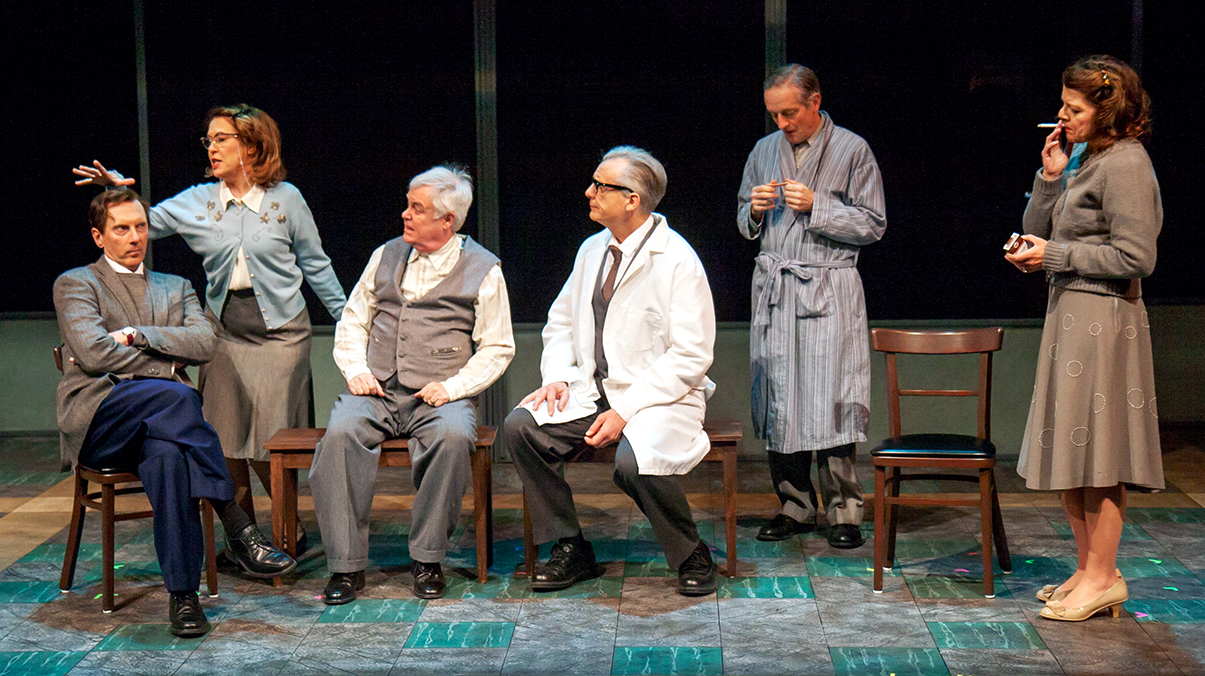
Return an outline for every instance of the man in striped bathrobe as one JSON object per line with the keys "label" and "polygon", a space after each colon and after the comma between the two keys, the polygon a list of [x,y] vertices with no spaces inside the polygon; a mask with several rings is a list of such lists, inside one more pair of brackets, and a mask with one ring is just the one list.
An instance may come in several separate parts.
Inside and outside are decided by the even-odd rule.
{"label": "man in striped bathrobe", "polygon": [[749,155],[738,197],[737,226],[744,237],[762,241],[754,272],[751,332],[752,408],[757,437],[766,439],[772,481],[783,506],[779,514],[759,531],[759,540],[781,540],[814,530],[817,510],[810,474],[812,454],[817,453],[819,488],[830,527],[827,540],[833,547],[856,548],[864,543],[858,527],[863,517],[863,500],[854,468],[854,442],[865,441],[869,415],[869,355],[865,303],[860,277],[855,267],[860,247],[880,240],[886,225],[882,180],[874,157],[864,139],[834,124],[828,114],[820,111],[821,92],[813,70],[791,63],[775,71],[764,83],[764,104],[780,130],[761,139]]}

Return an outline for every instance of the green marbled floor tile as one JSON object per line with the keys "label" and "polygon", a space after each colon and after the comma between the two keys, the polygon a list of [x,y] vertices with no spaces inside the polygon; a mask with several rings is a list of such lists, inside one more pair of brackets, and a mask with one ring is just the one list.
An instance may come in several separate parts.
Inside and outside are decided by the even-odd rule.
{"label": "green marbled floor tile", "polygon": [[[917,576],[905,574],[905,580],[913,596],[918,599],[968,598],[984,598],[983,579],[977,576],[967,576],[931,575]],[[995,598],[1011,598],[1011,593],[999,576],[994,581],[994,588]]]}
{"label": "green marbled floor tile", "polygon": [[504,648],[509,646],[515,626],[513,622],[420,622],[415,625],[404,647],[408,649],[419,648]]}
{"label": "green marbled floor tile", "polygon": [[1124,557],[1117,559],[1117,566],[1124,578],[1190,575],[1192,574],[1177,559],[1163,557],[1155,558]]}
{"label": "green marbled floor tile", "polygon": [[133,624],[118,626],[93,649],[101,651],[152,650],[193,650],[202,643],[205,637],[187,638],[176,637],[170,633],[170,624]]}
{"label": "green marbled floor tile", "polygon": [[1051,557],[1041,556],[1023,557],[1014,553],[1011,558],[1013,569],[1011,577],[1015,579],[1057,579],[1061,582],[1075,572],[1077,563],[1075,557]]}
{"label": "green marbled floor tile", "polygon": [[718,598],[722,599],[741,598],[816,598],[809,577],[757,577],[735,578],[721,577],[718,592]]}
{"label": "green marbled floor tile", "polygon": [[977,541],[970,537],[948,538],[933,538],[923,537],[911,538],[897,537],[895,559],[902,561],[912,559],[926,559],[965,554],[969,552],[981,552],[982,549]]}
{"label": "green marbled floor tile", "polygon": [[1205,600],[1199,599],[1167,600],[1150,599],[1138,600],[1131,599],[1124,604],[1124,608],[1140,622],[1158,622],[1172,624],[1205,623]]}
{"label": "green marbled floor tile", "polygon": [[447,576],[447,592],[444,598],[453,599],[470,599],[474,598],[493,599],[521,599],[531,595],[530,586],[526,581],[518,580],[511,575],[491,576],[484,585],[475,579],[468,579],[455,575]]}
{"label": "green marbled floor tile", "polygon": [[836,676],[906,676],[950,676],[939,650],[935,648],[859,648],[853,647],[837,648],[829,648]]}
{"label": "green marbled floor tile", "polygon": [[676,674],[721,675],[723,671],[722,653],[719,647],[615,647],[613,656],[611,672],[612,676],[625,676],[635,674],[651,674],[655,675]]}
{"label": "green marbled floor tile", "polygon": [[761,541],[753,538],[737,538],[738,559],[759,558],[776,558],[788,556],[802,556],[802,544],[795,538],[772,542]]}
{"label": "green marbled floor tile", "polygon": [[7,676],[61,676],[71,670],[88,653],[81,651],[60,651],[56,652],[0,652],[0,674]]}
{"label": "green marbled floor tile", "polygon": [[42,485],[51,486],[57,484],[69,475],[60,472],[44,471],[32,471],[30,472],[24,472],[6,473],[0,474],[0,485]]}
{"label": "green marbled floor tile", "polygon": [[[818,557],[814,556],[807,559],[807,568],[810,576],[823,577],[868,577],[874,575],[874,562],[873,557]],[[898,565],[890,570],[883,573],[888,576],[897,576],[901,574]]]}
{"label": "green marbled floor tile", "polygon": [[928,622],[927,624],[939,649],[952,648],[1033,650],[1047,648],[1032,625],[1027,622]]}
{"label": "green marbled floor tile", "polygon": [[426,604],[425,600],[413,599],[358,599],[350,603],[342,605],[328,606],[318,618],[318,623],[382,623],[417,622]]}
{"label": "green marbled floor tile", "polygon": [[[1121,539],[1125,540],[1129,539],[1150,540],[1154,539],[1136,523],[1123,523]],[[1051,524],[1054,529],[1062,538],[1066,540],[1075,538],[1067,522],[1054,521]]]}
{"label": "green marbled floor tile", "polygon": [[45,603],[56,599],[60,594],[57,581],[9,581],[0,583],[0,603]]}
{"label": "green marbled floor tile", "polygon": [[624,577],[666,577],[677,576],[677,571],[669,569],[664,554],[660,554],[650,560],[640,561],[630,559],[624,562]]}
{"label": "green marbled floor tile", "polygon": [[[56,562],[61,563],[65,557],[66,544],[43,544],[36,547],[18,561],[19,563],[38,562]],[[101,545],[97,543],[80,543],[77,562],[101,561]]]}
{"label": "green marbled floor tile", "polygon": [[1153,523],[1205,523],[1205,509],[1197,508],[1127,508],[1126,513],[1126,518],[1136,524]]}

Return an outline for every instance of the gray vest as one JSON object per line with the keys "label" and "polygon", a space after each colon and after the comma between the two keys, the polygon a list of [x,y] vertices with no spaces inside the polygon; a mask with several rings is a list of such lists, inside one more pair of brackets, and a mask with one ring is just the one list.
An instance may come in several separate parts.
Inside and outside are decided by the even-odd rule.
{"label": "gray vest", "polygon": [[500,262],[496,256],[467,236],[459,259],[451,272],[436,287],[420,298],[407,302],[401,291],[401,283],[412,247],[399,237],[386,244],[374,279],[377,301],[367,352],[368,365],[375,378],[383,382],[396,372],[401,386],[417,390],[429,383],[443,381],[453,376],[467,363],[473,352],[472,334],[476,319],[474,305],[482,282],[493,266]]}

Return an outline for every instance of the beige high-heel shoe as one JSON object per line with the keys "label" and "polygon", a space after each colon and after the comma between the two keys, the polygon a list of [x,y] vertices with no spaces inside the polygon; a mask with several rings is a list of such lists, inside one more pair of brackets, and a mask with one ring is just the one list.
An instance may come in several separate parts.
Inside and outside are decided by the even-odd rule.
{"label": "beige high-heel shoe", "polygon": [[[1035,594],[1037,599],[1045,602],[1056,601],[1060,601],[1068,595],[1074,588],[1059,591],[1059,585],[1055,584],[1043,585],[1045,586]],[[1116,574],[1119,580],[1122,576],[1119,569],[1117,569]]]}
{"label": "beige high-heel shoe", "polygon": [[1067,608],[1059,601],[1050,601],[1040,612],[1041,617],[1052,620],[1065,621],[1083,621],[1103,610],[1109,610],[1114,618],[1118,618],[1124,602],[1128,600],[1128,591],[1124,579],[1119,579],[1114,585],[1091,602],[1081,607],[1075,608]]}

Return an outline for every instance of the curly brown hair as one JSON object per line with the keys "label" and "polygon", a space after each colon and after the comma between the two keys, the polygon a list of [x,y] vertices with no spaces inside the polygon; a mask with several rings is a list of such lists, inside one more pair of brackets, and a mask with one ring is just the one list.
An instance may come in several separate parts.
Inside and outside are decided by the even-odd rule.
{"label": "curly brown hair", "polygon": [[1062,86],[1079,93],[1096,107],[1091,138],[1088,142],[1088,152],[1097,152],[1112,146],[1118,140],[1132,138],[1145,142],[1149,138],[1151,122],[1151,102],[1138,75],[1129,65],[1117,58],[1106,55],[1095,55],[1080,59],[1066,69],[1062,76]]}
{"label": "curly brown hair", "polygon": [[[206,115],[206,126],[217,117],[228,117],[235,127],[241,141],[254,151],[252,166],[249,171],[251,180],[265,189],[273,186],[286,178],[286,172],[281,161],[281,141],[279,129],[275,121],[264,111],[245,104],[238,104],[233,106],[221,106],[211,109]],[[206,176],[212,176],[212,169],[207,169]]]}

